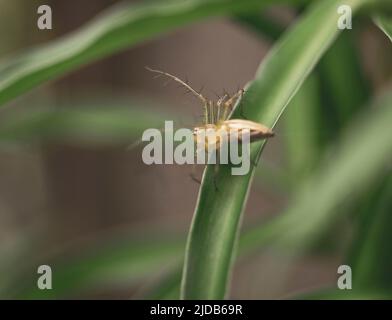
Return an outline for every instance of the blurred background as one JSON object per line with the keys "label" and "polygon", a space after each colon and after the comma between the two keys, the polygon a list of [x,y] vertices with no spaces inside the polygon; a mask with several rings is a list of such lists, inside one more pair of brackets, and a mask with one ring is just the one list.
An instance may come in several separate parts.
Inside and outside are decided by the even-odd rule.
{"label": "blurred background", "polygon": [[[166,165],[146,166],[141,159],[141,146],[131,150],[125,148],[141,136],[117,139],[110,138],[104,143],[84,141],[76,126],[75,139],[22,139],[0,143],[0,298],[164,298],[166,293],[174,294],[177,272],[182,260],[184,241],[189,228],[197,197],[199,185],[190,179],[191,166]],[[196,89],[204,87],[203,94],[214,99],[225,90],[233,92],[249,83],[275,39],[269,35],[261,36],[241,18],[213,18],[184,27],[81,68],[58,79],[44,84],[1,107],[1,125],[11,121],[20,122],[26,114],[33,117],[59,109],[69,113],[81,111],[90,114],[96,112],[123,114],[136,123],[140,117],[160,125],[165,120],[175,119],[178,127],[192,127],[200,123],[201,107],[197,100],[172,83],[167,84],[144,69],[146,65],[169,72],[189,81]],[[390,41],[365,17],[359,17],[355,29],[341,36],[318,67],[317,97],[305,98],[319,103],[320,122],[294,128],[287,119],[302,114],[301,102],[285,114],[276,131],[276,137],[268,142],[254,180],[242,225],[243,230],[280,214],[295,193],[299,182],[304,181],[318,165],[325,148],[334,143],[350,120],[369,103],[370,97],[390,89],[392,70]],[[266,248],[255,250],[235,263],[230,298],[247,299],[285,298],[306,292],[336,285],[338,265],[342,265],[353,236],[353,226],[358,206],[341,204],[338,209],[347,212],[320,232],[321,238],[305,252],[293,255]],[[61,37],[80,27],[117,1],[109,0],[92,0],[79,5],[74,1],[46,0],[0,0],[0,61],[4,61],[16,53]],[[300,11],[291,7],[274,5],[262,15],[283,29],[296,19]],[[36,289],[37,267],[42,264],[50,265],[53,272],[53,290],[45,293]],[[290,139],[300,139],[314,136],[315,150],[306,161],[290,149]],[[51,5],[53,15],[53,30],[38,30],[36,9],[41,4]],[[331,76],[339,78],[339,63],[358,61],[358,74],[347,73],[345,78],[330,84]],[[350,89],[351,80],[359,85],[345,96],[331,95],[328,90]],[[335,57],[348,43],[354,49],[341,59]],[[349,106],[342,117],[337,110],[339,103]],[[372,182],[373,190],[382,186],[380,178]]]}

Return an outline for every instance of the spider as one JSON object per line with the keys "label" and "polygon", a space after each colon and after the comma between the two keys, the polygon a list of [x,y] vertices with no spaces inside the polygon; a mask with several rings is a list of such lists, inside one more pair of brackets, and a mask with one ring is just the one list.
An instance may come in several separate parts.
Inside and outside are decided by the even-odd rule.
{"label": "spider", "polygon": [[[147,67],[146,69],[156,74],[165,76],[179,84],[201,101],[203,108],[203,125],[195,127],[193,130],[194,141],[198,145],[203,142],[205,143],[201,144],[208,150],[210,148],[215,149],[219,149],[221,145],[224,133],[230,134],[233,130],[240,133],[244,130],[248,130],[250,134],[250,142],[252,142],[275,136],[274,135],[273,131],[264,125],[253,121],[241,119],[231,119],[229,118],[234,105],[242,98],[245,90],[241,89],[231,96],[226,93],[216,101],[207,99],[199,92],[194,89],[185,81],[169,73]],[[215,132],[215,139],[212,143],[206,140],[208,136],[207,131],[211,131]],[[200,183],[193,173],[191,175],[192,179]],[[242,135],[237,135],[240,140]]]}

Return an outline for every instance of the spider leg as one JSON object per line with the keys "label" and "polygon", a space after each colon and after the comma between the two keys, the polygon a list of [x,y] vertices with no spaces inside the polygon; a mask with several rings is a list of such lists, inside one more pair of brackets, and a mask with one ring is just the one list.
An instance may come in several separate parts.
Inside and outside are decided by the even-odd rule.
{"label": "spider leg", "polygon": [[242,98],[244,91],[245,90],[241,89],[238,91],[227,100],[223,103],[224,110],[222,119],[225,120],[226,120],[229,115],[232,108],[235,103],[238,99]]}
{"label": "spider leg", "polygon": [[180,84],[188,90],[193,94],[199,99],[201,100],[203,104],[207,103],[207,99],[200,93],[198,92],[190,86],[187,82],[188,81],[184,81],[173,75],[169,73],[154,69],[151,68],[147,66],[145,68],[149,71],[162,75],[163,75],[175,81]]}
{"label": "spider leg", "polygon": [[244,89],[241,89],[239,90],[226,101],[225,104],[233,105],[237,99],[242,98],[242,97],[244,93]]}

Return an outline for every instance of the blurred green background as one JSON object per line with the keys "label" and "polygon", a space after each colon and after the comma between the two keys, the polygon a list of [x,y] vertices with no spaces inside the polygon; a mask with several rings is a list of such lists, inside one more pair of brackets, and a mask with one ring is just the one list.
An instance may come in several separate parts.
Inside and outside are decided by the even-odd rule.
{"label": "blurred green background", "polygon": [[[298,1],[290,5],[272,1],[261,10],[252,10],[230,1],[216,1],[215,9],[179,8],[190,13],[174,22],[176,13],[155,23],[154,17],[141,21],[139,29],[115,30],[121,15],[111,21],[114,33],[107,35],[105,45],[93,47],[99,60],[76,67],[63,75],[67,68],[65,63],[51,80],[25,93],[23,92],[41,81],[13,71],[12,61],[22,69],[24,60],[15,58],[19,52],[35,53],[34,48],[56,41],[82,27],[92,19],[103,19],[105,10],[122,12],[116,1],[96,0],[85,2],[50,0],[0,0],[0,100],[3,104],[0,113],[0,298],[119,298],[123,299],[176,298],[185,243],[199,188],[190,178],[191,166],[146,166],[141,160],[141,147],[127,151],[127,146],[139,139],[143,130],[152,127],[161,128],[164,120],[174,119],[178,127],[192,127],[200,123],[201,108],[197,101],[172,84],[156,79],[143,68],[148,65],[187,79],[197,89],[204,86],[203,94],[213,99],[225,90],[233,92],[253,79],[257,68],[275,41],[307,8],[307,1]],[[235,263],[229,298],[248,299],[277,299],[307,296],[341,298],[359,297],[370,298],[388,298],[392,287],[392,238],[391,117],[392,46],[390,40],[371,20],[369,8],[355,16],[353,30],[343,32],[323,57],[289,105],[262,155],[263,161],[257,169],[242,225],[238,259]],[[353,292],[336,292],[337,268],[348,263],[353,269]],[[36,289],[37,267],[42,264],[51,265],[53,273],[53,289],[46,291]],[[42,4],[50,5],[53,12],[53,30],[37,30],[37,7]],[[129,1],[122,4],[129,12],[142,15],[147,1]],[[109,55],[112,37],[127,43],[127,37],[136,39],[122,50]],[[6,90],[8,77],[26,77],[26,82],[16,82],[15,89]],[[97,22],[74,44],[87,43],[87,35],[100,28]],[[37,60],[48,61],[57,54],[48,50],[46,56],[37,51]],[[166,23],[171,32],[160,33],[158,29]]]}

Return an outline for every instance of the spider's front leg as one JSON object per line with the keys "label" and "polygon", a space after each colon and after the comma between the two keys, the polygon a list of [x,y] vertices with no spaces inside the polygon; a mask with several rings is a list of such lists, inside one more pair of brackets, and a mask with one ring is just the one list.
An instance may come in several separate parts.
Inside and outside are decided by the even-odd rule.
{"label": "spider's front leg", "polygon": [[227,120],[227,119],[230,114],[235,103],[240,99],[241,99],[244,93],[244,89],[241,89],[234,94],[226,101],[223,104],[223,108],[224,108],[222,120]]}

